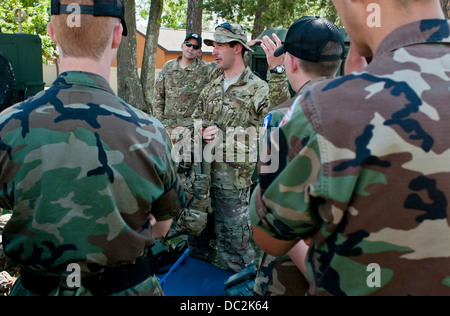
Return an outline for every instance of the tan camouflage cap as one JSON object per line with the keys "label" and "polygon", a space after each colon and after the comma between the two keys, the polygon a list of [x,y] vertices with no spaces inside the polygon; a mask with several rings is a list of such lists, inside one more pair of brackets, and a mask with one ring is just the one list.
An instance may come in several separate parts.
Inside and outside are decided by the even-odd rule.
{"label": "tan camouflage cap", "polygon": [[207,46],[213,46],[213,42],[222,43],[238,42],[242,44],[246,49],[252,52],[254,51],[247,45],[247,32],[245,28],[240,25],[236,24],[223,23],[216,27],[214,35],[214,39],[205,39],[204,42]]}

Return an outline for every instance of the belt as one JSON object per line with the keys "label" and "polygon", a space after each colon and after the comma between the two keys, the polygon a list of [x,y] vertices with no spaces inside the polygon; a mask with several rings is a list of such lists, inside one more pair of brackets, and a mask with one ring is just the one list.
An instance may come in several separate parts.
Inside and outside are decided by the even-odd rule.
{"label": "belt", "polygon": [[[115,267],[105,267],[103,272],[81,276],[81,286],[86,287],[94,296],[104,296],[119,292],[140,284],[154,274],[153,272],[151,255],[144,255],[136,260],[136,264],[131,264]],[[59,286],[65,289],[71,289],[66,285],[67,277],[66,271],[58,272],[49,271],[49,273],[37,273],[22,267],[21,272],[21,280],[23,287],[33,293],[44,296],[49,295],[53,290]]]}

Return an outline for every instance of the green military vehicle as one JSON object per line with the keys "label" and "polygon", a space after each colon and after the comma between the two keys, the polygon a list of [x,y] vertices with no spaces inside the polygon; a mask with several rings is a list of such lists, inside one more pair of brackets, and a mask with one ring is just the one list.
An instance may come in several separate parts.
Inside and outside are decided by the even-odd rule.
{"label": "green military vehicle", "polygon": [[43,90],[45,85],[43,81],[42,58],[42,45],[40,37],[36,35],[26,34],[21,33],[15,34],[10,34],[0,33],[0,111],[18,102],[21,102]]}

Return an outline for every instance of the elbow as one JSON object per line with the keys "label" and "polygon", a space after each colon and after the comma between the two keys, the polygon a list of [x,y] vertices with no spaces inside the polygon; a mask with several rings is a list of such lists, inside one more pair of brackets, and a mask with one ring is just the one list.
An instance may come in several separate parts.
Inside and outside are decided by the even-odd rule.
{"label": "elbow", "polygon": [[273,256],[278,257],[284,255],[289,252],[290,249],[295,245],[296,241],[289,241],[279,240],[272,237],[263,231],[259,228],[253,225],[253,235],[255,243],[265,252]]}

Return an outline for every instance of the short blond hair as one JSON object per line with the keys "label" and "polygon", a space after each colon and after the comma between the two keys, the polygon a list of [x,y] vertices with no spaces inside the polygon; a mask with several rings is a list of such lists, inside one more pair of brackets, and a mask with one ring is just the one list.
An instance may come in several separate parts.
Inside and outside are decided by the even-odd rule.
{"label": "short blond hair", "polygon": [[[115,26],[120,22],[119,18],[101,16],[96,18],[92,15],[81,14],[80,19],[80,25],[71,27],[67,20],[71,18],[69,14],[61,14],[59,15],[53,15],[51,19],[53,26],[55,37],[62,51],[62,54],[67,57],[90,58],[98,61],[101,57],[106,49],[112,35]],[[61,4],[93,5],[93,0],[60,0]]]}

